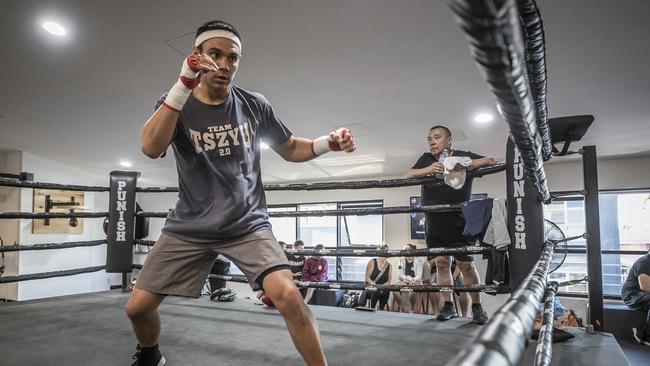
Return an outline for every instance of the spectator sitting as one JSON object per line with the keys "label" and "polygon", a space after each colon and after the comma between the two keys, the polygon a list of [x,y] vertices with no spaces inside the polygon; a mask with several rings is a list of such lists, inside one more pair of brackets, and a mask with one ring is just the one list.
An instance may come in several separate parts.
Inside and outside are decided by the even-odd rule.
{"label": "spectator sitting", "polygon": [[[292,254],[288,254],[287,256],[292,274],[293,274],[293,278],[298,280],[302,279],[302,274],[303,268],[305,261],[305,257],[301,255]],[[301,240],[296,240],[293,245],[292,249],[297,250],[304,250],[304,242]]]}
{"label": "spectator sitting", "polygon": [[650,252],[639,259],[631,266],[626,280],[622,288],[621,297],[625,304],[632,309],[646,312],[647,314],[645,322],[638,324],[632,329],[635,340],[639,343],[650,347]]}
{"label": "spectator sitting", "polygon": [[[425,260],[420,257],[405,257],[400,259],[398,269],[398,281],[394,284],[401,285],[420,285],[423,277],[423,272]],[[402,298],[401,293],[394,293],[393,296],[398,305],[398,309],[400,308],[403,310]],[[414,293],[410,293],[409,300],[412,310],[417,299]],[[406,250],[415,250],[416,246],[412,244],[407,244],[401,249]]]}
{"label": "spectator sitting", "polygon": [[[328,263],[326,259],[321,256],[313,256],[306,259],[303,268],[303,273],[302,278],[304,281],[317,282],[328,282]],[[304,300],[307,304],[310,302],[316,288],[308,288]],[[319,244],[313,248],[318,251],[325,249],[322,244]]]}
{"label": "spectator sitting", "polygon": [[[392,272],[392,267],[386,257],[377,257],[368,262],[366,269],[365,279],[365,283],[372,286],[377,285],[388,284],[391,282]],[[378,302],[379,304],[379,310],[388,310],[388,300],[390,295],[390,291],[374,291],[372,292],[368,292],[369,299],[371,300],[371,307],[376,308]],[[385,243],[377,247],[377,251],[387,251],[389,247]]]}

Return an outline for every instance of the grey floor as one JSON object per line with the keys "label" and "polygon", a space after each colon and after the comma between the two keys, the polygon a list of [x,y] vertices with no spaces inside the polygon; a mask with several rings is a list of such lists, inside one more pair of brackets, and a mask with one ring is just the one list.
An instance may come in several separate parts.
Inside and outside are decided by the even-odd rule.
{"label": "grey floor", "polygon": [[[129,296],[118,291],[46,299],[0,305],[0,365],[129,365],[136,343],[127,320],[123,313],[123,306]],[[199,299],[168,298],[161,307],[162,327],[161,348],[170,365],[302,365],[279,314],[276,310],[241,299],[231,303],[214,303],[204,297]],[[443,365],[467,343],[478,328],[467,319],[456,319],[446,322],[438,322],[428,316],[382,312],[366,312],[338,308],[313,306],[313,310],[318,319],[325,349],[330,365]],[[576,330],[577,338],[554,347],[554,365],[611,365],[622,366],[628,364],[620,348],[612,336],[606,334],[588,335]],[[535,342],[528,349],[522,365],[532,365]]]}

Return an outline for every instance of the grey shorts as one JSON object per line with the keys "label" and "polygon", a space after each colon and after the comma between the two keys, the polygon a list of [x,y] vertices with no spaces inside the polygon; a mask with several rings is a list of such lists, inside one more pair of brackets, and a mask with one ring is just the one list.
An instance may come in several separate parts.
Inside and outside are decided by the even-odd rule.
{"label": "grey shorts", "polygon": [[246,276],[253,290],[261,290],[261,283],[267,274],[277,270],[290,268],[286,255],[270,230],[262,229],[237,238],[224,240],[213,243],[200,243],[185,241],[163,233],[147,256],[134,287],[157,294],[193,297],[199,297],[206,279],[218,255],[222,254],[233,262]]}

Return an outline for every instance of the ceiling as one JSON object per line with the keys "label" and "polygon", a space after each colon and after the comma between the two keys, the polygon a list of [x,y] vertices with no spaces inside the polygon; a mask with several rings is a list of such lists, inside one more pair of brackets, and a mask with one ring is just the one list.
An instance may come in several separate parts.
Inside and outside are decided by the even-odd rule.
{"label": "ceiling", "polygon": [[[183,56],[176,49],[189,52],[194,29],[208,19],[223,19],[236,25],[241,32],[244,54],[236,81],[241,86],[265,94],[288,127],[298,136],[317,137],[339,126],[350,125],[357,136],[358,151],[351,155],[328,155],[298,167],[283,161],[271,150],[262,152],[265,182],[340,179],[367,176],[394,176],[403,174],[426,148],[425,134],[432,124],[448,124],[456,133],[456,147],[503,159],[507,129],[501,118],[481,126],[472,121],[477,112],[496,112],[491,94],[470,57],[468,46],[445,1],[384,0],[162,1],[4,1],[0,22],[0,77],[0,148],[25,151],[102,174],[119,168],[119,160],[131,160],[135,169],[143,172],[142,181],[154,184],[174,184],[176,173],[172,157],[151,161],[139,152],[139,130],[152,112],[153,102],[175,82]],[[583,143],[597,145],[599,154],[606,156],[650,153],[650,46],[649,1],[586,0],[576,1],[548,0],[539,2],[546,28],[550,115],[595,114],[596,120]],[[59,20],[68,30],[69,36],[58,39],[44,32],[39,25],[46,19]]]}

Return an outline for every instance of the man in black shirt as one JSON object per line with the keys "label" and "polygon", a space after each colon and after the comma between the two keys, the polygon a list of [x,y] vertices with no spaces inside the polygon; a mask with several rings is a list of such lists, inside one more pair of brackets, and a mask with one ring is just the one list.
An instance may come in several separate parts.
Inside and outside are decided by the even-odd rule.
{"label": "man in black shirt", "polygon": [[[287,256],[292,274],[294,279],[298,280],[302,279],[302,273],[305,260],[305,256],[293,254],[288,254]],[[304,242],[301,240],[296,240],[293,245],[292,249],[297,250],[304,250]]]}
{"label": "man in black shirt", "polygon": [[638,325],[633,330],[634,336],[638,343],[650,346],[650,252],[640,258],[634,263],[630,269],[626,280],[622,288],[621,296],[626,305],[632,309],[637,310],[641,310],[647,312],[646,322]]}
{"label": "man in black shirt", "polygon": [[[496,160],[466,151],[452,149],[452,139],[451,132],[446,126],[435,126],[430,129],[427,138],[430,152],[423,154],[408,172],[408,177],[422,177],[434,174],[443,175],[445,171],[443,165],[438,159],[445,150],[448,157],[468,157],[472,162],[466,167],[469,171],[479,168],[496,164]],[[426,242],[428,247],[459,247],[468,245],[468,241],[462,234],[465,222],[461,212],[457,212],[426,213]],[[466,202],[471,198],[472,177],[467,176],[463,186],[459,189],[455,189],[447,185],[438,185],[431,183],[423,183],[421,191],[422,205],[451,204]],[[465,279],[466,285],[479,284],[479,277],[471,255],[456,255],[457,264]],[[440,256],[436,258],[438,278],[438,285],[453,285],[450,268],[451,256]],[[474,292],[470,294],[472,301],[472,313],[473,321],[478,324],[484,324],[489,319],[480,302],[480,293]],[[445,303],[437,318],[439,320],[447,320],[458,316],[452,301],[452,293],[444,292],[443,296]]]}

